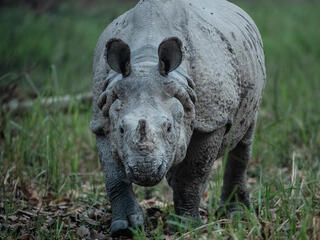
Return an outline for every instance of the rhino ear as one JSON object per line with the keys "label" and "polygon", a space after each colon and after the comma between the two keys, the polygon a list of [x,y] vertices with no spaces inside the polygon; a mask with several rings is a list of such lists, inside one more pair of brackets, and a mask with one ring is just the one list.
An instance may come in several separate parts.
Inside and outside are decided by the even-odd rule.
{"label": "rhino ear", "polygon": [[167,39],[166,39],[160,44],[158,49],[159,63],[159,71],[161,75],[166,76],[168,75],[168,73],[174,70],[178,67],[179,67],[182,61],[183,52],[182,51],[182,43],[180,39],[176,37],[172,37]]}
{"label": "rhino ear", "polygon": [[106,61],[111,68],[113,70],[123,75],[123,77],[127,77],[130,73],[131,72],[130,55],[130,49],[128,45],[120,39],[117,39],[113,38],[108,41],[106,45],[105,52],[105,57]]}

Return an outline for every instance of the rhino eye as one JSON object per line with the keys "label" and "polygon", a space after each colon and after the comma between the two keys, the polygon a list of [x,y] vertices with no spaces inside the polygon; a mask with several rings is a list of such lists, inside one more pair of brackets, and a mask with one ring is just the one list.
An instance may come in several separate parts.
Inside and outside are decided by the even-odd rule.
{"label": "rhino eye", "polygon": [[119,129],[120,134],[123,135],[124,133],[124,129],[125,128],[121,127]]}
{"label": "rhino eye", "polygon": [[172,126],[170,122],[167,127],[167,131],[169,134],[172,130]]}

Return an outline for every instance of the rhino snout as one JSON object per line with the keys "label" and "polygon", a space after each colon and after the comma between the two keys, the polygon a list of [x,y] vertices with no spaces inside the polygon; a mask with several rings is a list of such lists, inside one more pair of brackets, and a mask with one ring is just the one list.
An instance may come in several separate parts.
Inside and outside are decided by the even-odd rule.
{"label": "rhino snout", "polygon": [[149,115],[141,114],[136,110],[122,118],[119,122],[119,138],[118,151],[128,179],[136,184],[144,186],[153,186],[160,182],[166,173],[169,165],[172,161],[174,155],[174,151],[172,145],[172,141],[174,134],[173,125],[167,116],[150,112]]}
{"label": "rhino snout", "polygon": [[146,160],[143,162],[133,164],[135,165],[129,164],[126,168],[126,174],[129,179],[130,180],[135,183],[142,186],[153,186],[157,184],[161,181],[164,176],[166,172],[166,163],[162,161],[163,162],[155,161],[150,161]]}

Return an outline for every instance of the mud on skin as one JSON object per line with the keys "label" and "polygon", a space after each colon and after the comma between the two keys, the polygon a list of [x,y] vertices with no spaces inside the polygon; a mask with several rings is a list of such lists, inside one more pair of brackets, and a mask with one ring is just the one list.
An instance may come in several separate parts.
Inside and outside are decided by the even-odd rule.
{"label": "mud on skin", "polygon": [[[136,200],[132,188],[132,183],[144,186],[154,186],[166,176],[169,184],[173,188],[175,210],[177,214],[199,220],[199,204],[214,161],[224,155],[228,145],[229,150],[221,198],[221,209],[231,212],[236,209],[237,201],[246,206],[250,204],[249,195],[246,185],[246,172],[251,153],[251,148],[258,108],[266,81],[263,47],[259,32],[253,21],[243,10],[224,0],[147,0],[139,2],[136,6],[113,21],[100,36],[95,52],[93,68],[94,75],[93,92],[93,117],[90,126],[97,138],[97,147],[105,178],[107,193],[111,203],[112,215],[111,236],[128,234],[128,227],[136,227],[144,224],[144,214]],[[231,202],[225,203],[230,198]]]}

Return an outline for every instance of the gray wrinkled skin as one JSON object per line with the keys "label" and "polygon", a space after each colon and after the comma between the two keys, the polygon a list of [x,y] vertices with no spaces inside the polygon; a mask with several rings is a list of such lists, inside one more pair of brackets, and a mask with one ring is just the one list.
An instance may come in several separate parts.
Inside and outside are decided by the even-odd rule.
{"label": "gray wrinkled skin", "polygon": [[112,235],[122,234],[130,226],[136,227],[144,223],[142,210],[136,201],[132,189],[132,182],[146,187],[155,185],[166,175],[168,182],[173,189],[176,214],[192,217],[199,220],[199,203],[214,161],[225,154],[227,147],[229,151],[221,198],[221,207],[230,199],[226,209],[232,212],[237,201],[249,206],[249,196],[246,186],[246,171],[250,155],[257,113],[266,79],[262,41],[257,28],[252,20],[243,10],[224,0],[141,0],[134,8],[114,20],[104,31],[99,39],[94,56],[93,117],[91,128],[97,137],[97,147],[105,176],[107,192],[111,202],[113,218],[111,228]]}

